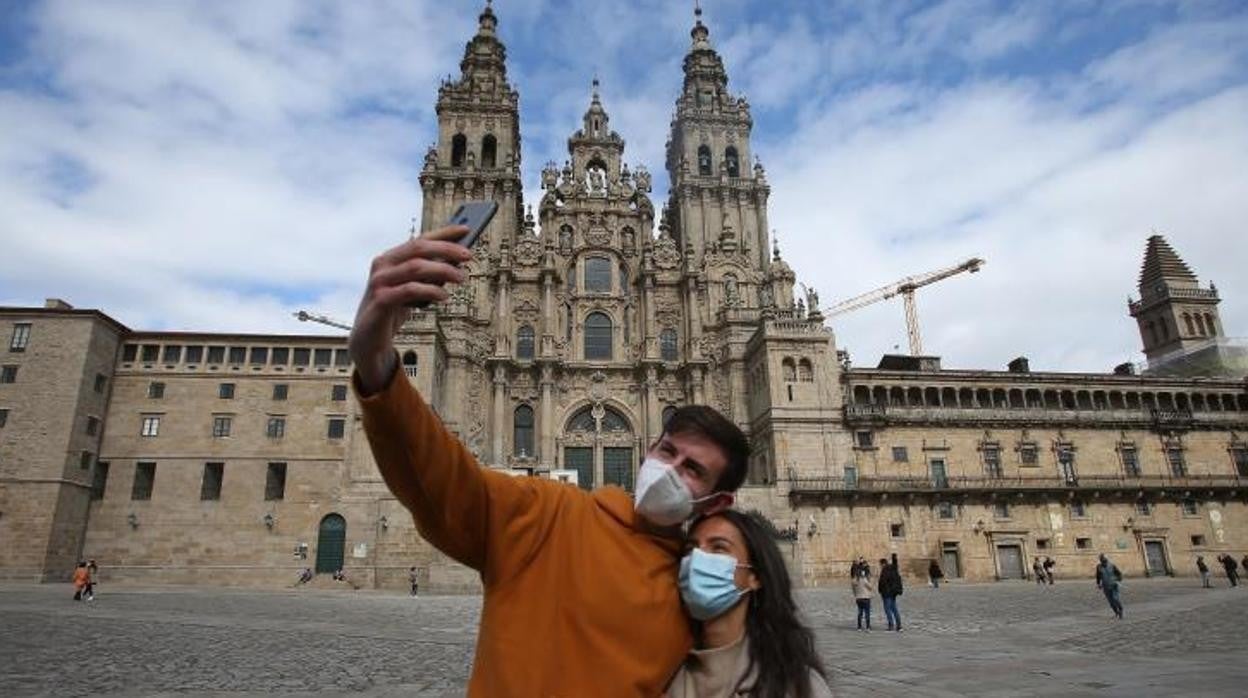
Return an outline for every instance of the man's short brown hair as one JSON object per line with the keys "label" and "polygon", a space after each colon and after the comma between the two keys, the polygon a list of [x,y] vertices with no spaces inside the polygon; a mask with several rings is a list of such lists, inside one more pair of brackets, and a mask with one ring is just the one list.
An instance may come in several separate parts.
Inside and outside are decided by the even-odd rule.
{"label": "man's short brown hair", "polygon": [[670,434],[694,433],[703,436],[723,448],[727,454],[727,466],[715,485],[716,491],[735,492],[746,480],[750,450],[747,436],[737,425],[716,410],[706,405],[688,405],[676,409],[666,421],[661,435]]}

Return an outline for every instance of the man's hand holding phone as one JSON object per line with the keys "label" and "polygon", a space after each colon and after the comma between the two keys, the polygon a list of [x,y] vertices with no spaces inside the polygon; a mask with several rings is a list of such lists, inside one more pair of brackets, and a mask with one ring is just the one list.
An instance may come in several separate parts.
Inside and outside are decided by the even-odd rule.
{"label": "man's hand holding phone", "polygon": [[349,341],[349,350],[359,376],[360,388],[368,395],[383,389],[395,368],[393,336],[403,321],[409,306],[445,300],[450,294],[442,287],[448,283],[462,283],[466,277],[465,272],[458,267],[474,258],[472,252],[457,242],[471,231],[465,225],[453,225],[425,233],[383,253],[372,261],[368,281],[354,321]]}

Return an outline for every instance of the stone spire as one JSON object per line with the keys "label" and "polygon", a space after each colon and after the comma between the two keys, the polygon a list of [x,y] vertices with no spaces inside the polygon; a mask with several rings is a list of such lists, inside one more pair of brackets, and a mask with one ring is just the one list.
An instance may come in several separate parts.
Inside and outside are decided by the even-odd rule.
{"label": "stone spire", "polygon": [[1148,238],[1146,250],[1138,281],[1139,293],[1145,298],[1155,296],[1158,289],[1163,286],[1192,288],[1199,284],[1195,275],[1169,244],[1162,235],[1154,234]]}

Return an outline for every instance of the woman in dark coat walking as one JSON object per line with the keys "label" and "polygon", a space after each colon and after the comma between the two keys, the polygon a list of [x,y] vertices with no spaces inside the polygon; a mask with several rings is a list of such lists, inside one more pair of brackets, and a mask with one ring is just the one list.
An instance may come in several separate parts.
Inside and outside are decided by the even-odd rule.
{"label": "woman in dark coat walking", "polygon": [[881,571],[879,576],[878,589],[881,596],[888,626],[887,630],[895,630],[900,632],[902,628],[900,616],[895,599],[903,593],[903,585],[899,571],[897,557],[895,553],[891,557],[891,562],[881,559]]}

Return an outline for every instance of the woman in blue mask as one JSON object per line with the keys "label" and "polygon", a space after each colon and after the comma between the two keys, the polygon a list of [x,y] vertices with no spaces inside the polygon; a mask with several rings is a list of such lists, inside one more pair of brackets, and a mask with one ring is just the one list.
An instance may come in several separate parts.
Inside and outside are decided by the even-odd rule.
{"label": "woman in blue mask", "polygon": [[758,698],[822,698],[831,696],[822,664],[815,650],[813,633],[798,619],[789,577],[769,524],[759,514],[725,510],[696,520],[690,528],[687,555],[682,559],[679,579],[682,599],[695,624],[695,647],[669,684],[667,695],[671,698],[747,696]]}

